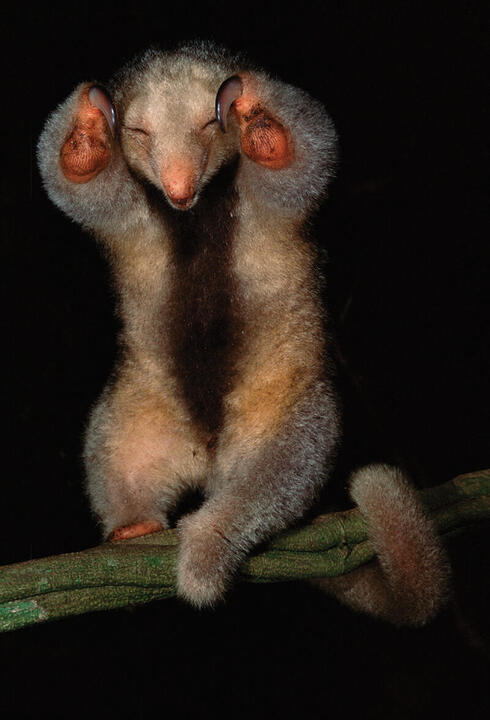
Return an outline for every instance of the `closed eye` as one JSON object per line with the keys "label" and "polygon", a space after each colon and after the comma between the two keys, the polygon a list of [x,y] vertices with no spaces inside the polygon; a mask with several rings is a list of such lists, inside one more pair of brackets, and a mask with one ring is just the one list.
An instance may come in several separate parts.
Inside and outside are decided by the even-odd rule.
{"label": "closed eye", "polygon": [[151,141],[151,133],[142,128],[129,126],[122,126],[122,130],[127,133],[128,137],[130,138],[130,142],[135,143],[140,146],[146,151],[148,150],[148,146]]}
{"label": "closed eye", "polygon": [[150,133],[142,128],[126,126],[123,126],[122,129],[147,136],[151,135],[150,134]]}

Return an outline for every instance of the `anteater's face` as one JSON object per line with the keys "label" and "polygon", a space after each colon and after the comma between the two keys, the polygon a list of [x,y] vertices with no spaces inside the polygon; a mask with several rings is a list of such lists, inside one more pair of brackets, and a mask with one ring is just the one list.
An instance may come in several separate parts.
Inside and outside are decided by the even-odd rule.
{"label": "anteater's face", "polygon": [[177,59],[170,57],[149,64],[136,82],[129,82],[129,87],[122,86],[114,95],[121,97],[120,119],[121,145],[129,166],[140,176],[144,178],[161,191],[171,206],[180,210],[187,210],[198,202],[200,191],[219,169],[237,154],[239,147],[238,124],[232,119],[225,133],[216,118],[216,94],[229,71],[204,62],[200,63],[181,57]]}

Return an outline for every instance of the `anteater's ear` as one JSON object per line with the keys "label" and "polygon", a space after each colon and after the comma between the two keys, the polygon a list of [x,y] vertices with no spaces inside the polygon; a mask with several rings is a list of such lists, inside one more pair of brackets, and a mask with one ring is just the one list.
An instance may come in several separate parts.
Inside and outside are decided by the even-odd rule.
{"label": "anteater's ear", "polygon": [[281,169],[291,164],[293,157],[293,146],[290,134],[286,127],[267,110],[260,98],[260,93],[252,75],[241,74],[230,77],[223,82],[217,94],[216,101],[216,115],[222,130],[226,131],[229,112],[233,112],[239,124],[241,135],[241,150],[252,160],[270,169]]}

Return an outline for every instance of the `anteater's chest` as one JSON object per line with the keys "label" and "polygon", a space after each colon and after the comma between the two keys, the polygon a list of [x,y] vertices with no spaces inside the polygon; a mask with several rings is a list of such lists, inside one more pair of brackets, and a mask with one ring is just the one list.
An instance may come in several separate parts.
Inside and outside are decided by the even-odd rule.
{"label": "anteater's chest", "polygon": [[183,399],[195,421],[207,432],[214,433],[219,430],[223,422],[223,400],[232,387],[236,359],[240,350],[243,322],[243,309],[240,302],[233,264],[233,252],[236,239],[236,192],[232,188],[218,199],[210,192],[200,203],[198,209],[173,215],[170,225],[171,249],[170,291],[165,310],[165,345],[172,369]]}

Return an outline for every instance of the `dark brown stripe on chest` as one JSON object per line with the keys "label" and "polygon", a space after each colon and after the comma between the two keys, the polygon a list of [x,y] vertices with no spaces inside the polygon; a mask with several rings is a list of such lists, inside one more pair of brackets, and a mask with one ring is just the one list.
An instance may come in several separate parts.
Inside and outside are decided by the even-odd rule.
{"label": "dark brown stripe on chest", "polygon": [[237,195],[233,185],[236,167],[235,163],[220,171],[204,191],[195,208],[185,212],[171,211],[168,219],[173,245],[173,272],[169,315],[166,319],[167,336],[163,341],[170,344],[175,374],[185,401],[194,419],[206,432],[216,433],[223,424],[223,398],[231,388],[234,364],[241,332],[241,324],[234,278],[231,265],[232,259],[233,236],[235,228]]}

